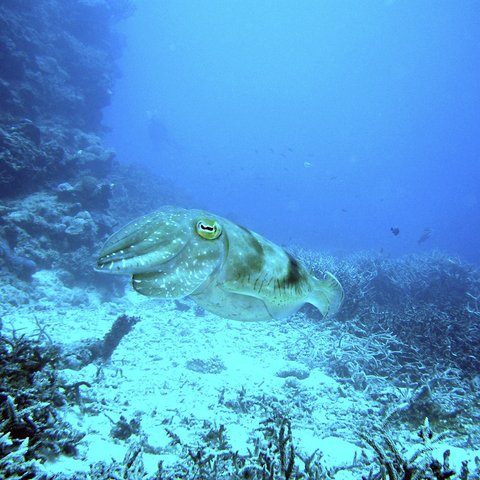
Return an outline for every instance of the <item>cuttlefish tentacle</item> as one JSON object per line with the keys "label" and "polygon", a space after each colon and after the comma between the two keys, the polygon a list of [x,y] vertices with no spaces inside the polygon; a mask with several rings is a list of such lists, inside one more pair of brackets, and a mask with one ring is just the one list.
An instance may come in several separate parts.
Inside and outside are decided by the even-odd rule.
{"label": "cuttlefish tentacle", "polygon": [[112,273],[147,273],[173,259],[186,247],[192,238],[188,212],[181,209],[168,207],[144,216],[131,222],[110,237],[104,245],[96,265],[96,270]]}
{"label": "cuttlefish tentacle", "polygon": [[173,207],[165,207],[160,210],[130,223],[108,239],[97,261],[96,269],[103,272],[132,274],[132,283],[135,290],[145,295],[172,298],[189,296],[205,309],[224,317],[242,320],[261,320],[285,317],[295,312],[305,303],[312,303],[325,316],[336,312],[343,301],[343,290],[337,279],[328,271],[324,279],[318,279],[312,275],[294,258],[283,249],[261,236],[224,218],[199,210],[189,210]]}

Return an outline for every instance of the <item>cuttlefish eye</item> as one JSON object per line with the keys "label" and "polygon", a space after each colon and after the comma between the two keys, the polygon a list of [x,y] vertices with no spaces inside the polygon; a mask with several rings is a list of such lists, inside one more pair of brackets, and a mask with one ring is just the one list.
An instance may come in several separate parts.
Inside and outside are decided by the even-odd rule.
{"label": "cuttlefish eye", "polygon": [[222,233],[222,229],[219,223],[214,220],[199,220],[196,225],[196,230],[197,234],[204,238],[208,240],[213,240],[219,237]]}

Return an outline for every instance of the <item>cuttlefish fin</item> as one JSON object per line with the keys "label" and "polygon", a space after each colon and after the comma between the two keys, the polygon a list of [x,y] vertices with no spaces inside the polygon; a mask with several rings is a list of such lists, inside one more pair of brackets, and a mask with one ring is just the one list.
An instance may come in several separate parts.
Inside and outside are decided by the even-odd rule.
{"label": "cuttlefish fin", "polygon": [[272,318],[278,320],[289,316],[297,312],[302,306],[306,302],[301,301],[296,303],[291,303],[287,305],[277,305],[271,302],[264,302],[267,309]]}
{"label": "cuttlefish fin", "polygon": [[180,298],[189,295],[198,287],[198,283],[188,282],[179,282],[177,276],[173,276],[169,273],[161,272],[146,272],[132,275],[132,285],[135,291],[143,295],[174,299],[175,298]]}
{"label": "cuttlefish fin", "polygon": [[344,296],[344,292],[340,283],[334,275],[327,271],[323,280],[314,278],[314,288],[305,301],[313,305],[321,312],[324,317],[335,314],[341,306]]}

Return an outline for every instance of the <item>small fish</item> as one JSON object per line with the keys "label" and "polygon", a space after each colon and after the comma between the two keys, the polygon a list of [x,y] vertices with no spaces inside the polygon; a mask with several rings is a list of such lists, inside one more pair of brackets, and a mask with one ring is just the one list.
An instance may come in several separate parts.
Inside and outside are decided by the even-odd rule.
{"label": "small fish", "polygon": [[306,161],[303,163],[304,167],[305,168],[310,168],[314,165],[310,162]]}
{"label": "small fish", "polygon": [[398,236],[400,234],[400,230],[399,227],[391,227],[390,231],[391,231],[394,236]]}
{"label": "small fish", "polygon": [[333,274],[327,272],[323,279],[318,279],[308,272],[296,259],[283,249],[261,236],[222,217],[200,210],[190,210],[168,206],[133,221],[109,238],[103,247],[96,264],[96,270],[101,272],[132,275],[132,287],[143,295],[174,299],[188,296],[204,309],[226,318],[250,321],[284,318],[294,313],[305,303],[313,304],[324,316],[335,313],[341,305],[344,295],[342,287]]}
{"label": "small fish", "polygon": [[430,238],[433,232],[434,231],[430,228],[425,228],[421,235],[420,236],[417,241],[418,244],[420,244],[424,242]]}

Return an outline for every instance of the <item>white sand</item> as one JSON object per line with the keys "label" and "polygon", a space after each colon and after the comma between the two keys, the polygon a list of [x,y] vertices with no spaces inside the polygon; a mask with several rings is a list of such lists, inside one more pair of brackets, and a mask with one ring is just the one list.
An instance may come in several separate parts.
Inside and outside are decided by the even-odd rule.
{"label": "white sand", "polygon": [[[166,432],[165,426],[179,436],[182,442],[198,446],[207,430],[206,421],[217,427],[225,425],[227,438],[232,450],[244,454],[253,447],[253,438],[259,434],[256,430],[269,414],[265,404],[277,404],[287,408],[297,451],[308,455],[319,449],[326,467],[340,469],[335,478],[343,480],[359,478],[348,470],[355,456],[360,457],[363,450],[356,444],[358,440],[357,428],[379,415],[380,406],[361,392],[339,383],[320,370],[294,361],[296,348],[305,348],[305,334],[317,341],[323,336],[322,327],[305,318],[304,330],[301,319],[293,326],[287,322],[244,323],[226,320],[207,313],[196,317],[193,302],[187,311],[177,311],[175,303],[145,298],[126,288],[125,297],[111,302],[101,302],[99,292],[65,287],[53,272],[42,271],[35,274],[29,303],[23,303],[21,292],[11,292],[21,305],[3,303],[3,329],[15,328],[19,332],[35,335],[38,330],[37,323],[43,326],[54,342],[69,344],[87,338],[102,338],[119,314],[139,316],[141,320],[122,341],[102,370],[102,378],[98,378],[98,367],[91,364],[79,371],[63,370],[59,376],[66,384],[81,381],[91,382],[92,388],[81,387],[85,407],[71,406],[64,409],[65,419],[82,432],[88,432],[79,445],[80,455],[76,460],[64,456],[44,467],[51,472],[87,471],[91,463],[112,458],[122,461],[132,438],[126,441],[111,438],[112,420],[116,422],[123,415],[128,421],[140,417],[142,434],[159,453],[144,455],[146,469],[153,474],[160,459],[167,465],[178,460]],[[308,378],[300,380],[293,377],[281,378],[276,373],[287,369],[303,369],[309,372]],[[452,462],[457,468],[467,455],[472,459],[475,453],[463,450],[452,455]],[[191,368],[213,364],[226,367],[214,373],[202,373]],[[372,452],[368,448],[364,454],[373,459]]]}

